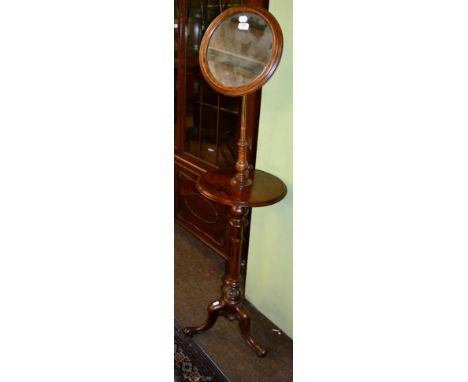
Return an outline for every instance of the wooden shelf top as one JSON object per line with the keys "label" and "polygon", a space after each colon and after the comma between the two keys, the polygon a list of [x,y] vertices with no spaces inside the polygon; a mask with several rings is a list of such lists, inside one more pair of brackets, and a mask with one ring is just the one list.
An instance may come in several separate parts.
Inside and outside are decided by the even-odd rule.
{"label": "wooden shelf top", "polygon": [[234,167],[229,167],[200,175],[196,185],[198,191],[208,199],[215,202],[230,206],[253,207],[259,207],[271,205],[276,203],[283,199],[287,192],[287,187],[279,178],[266,172],[259,170],[251,170],[249,178],[252,180],[253,184],[240,190],[234,187],[230,183],[230,179],[235,175],[236,171]]}

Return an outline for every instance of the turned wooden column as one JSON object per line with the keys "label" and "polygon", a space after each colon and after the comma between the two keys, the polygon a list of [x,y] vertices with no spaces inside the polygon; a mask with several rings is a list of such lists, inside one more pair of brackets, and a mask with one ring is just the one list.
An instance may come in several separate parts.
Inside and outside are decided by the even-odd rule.
{"label": "turned wooden column", "polygon": [[248,223],[246,217],[249,209],[241,207],[231,207],[229,223],[231,227],[229,258],[227,265],[226,274],[223,280],[222,297],[230,306],[238,303],[242,300],[243,294],[240,277],[242,245],[244,236],[244,230]]}

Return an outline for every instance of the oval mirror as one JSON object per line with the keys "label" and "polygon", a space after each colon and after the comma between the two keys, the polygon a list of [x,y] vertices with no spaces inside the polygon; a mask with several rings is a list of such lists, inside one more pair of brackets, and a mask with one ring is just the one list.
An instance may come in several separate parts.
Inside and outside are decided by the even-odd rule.
{"label": "oval mirror", "polygon": [[218,92],[230,96],[239,96],[254,92],[264,85],[273,74],[280,61],[283,44],[282,32],[277,21],[269,12],[262,8],[249,6],[235,6],[228,9],[215,18],[208,28],[202,39],[199,58],[201,71],[208,83]]}

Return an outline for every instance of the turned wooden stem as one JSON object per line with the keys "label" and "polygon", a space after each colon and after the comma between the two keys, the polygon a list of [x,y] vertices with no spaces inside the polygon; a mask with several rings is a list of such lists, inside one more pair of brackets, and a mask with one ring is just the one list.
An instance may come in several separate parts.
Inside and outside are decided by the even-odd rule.
{"label": "turned wooden stem", "polygon": [[227,265],[226,274],[223,283],[222,292],[222,297],[228,305],[238,305],[243,299],[243,292],[241,286],[240,274],[241,266],[241,259],[244,230],[248,223],[246,217],[249,209],[241,207],[235,206],[231,208],[231,216],[229,220],[229,223],[231,227],[230,248],[230,256]]}
{"label": "turned wooden stem", "polygon": [[247,108],[247,97],[245,94],[242,98],[242,114],[239,140],[237,144],[238,148],[238,158],[235,167],[237,172],[235,176],[231,179],[231,185],[235,187],[240,189],[252,185],[252,182],[249,178],[249,165],[247,159],[247,154],[248,142],[246,138],[246,130]]}

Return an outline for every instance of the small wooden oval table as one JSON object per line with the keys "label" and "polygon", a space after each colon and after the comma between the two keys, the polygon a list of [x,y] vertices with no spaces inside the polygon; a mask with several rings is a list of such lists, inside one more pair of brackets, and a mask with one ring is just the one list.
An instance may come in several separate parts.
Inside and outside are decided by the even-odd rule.
{"label": "small wooden oval table", "polygon": [[266,355],[266,350],[257,344],[250,334],[250,316],[243,307],[244,293],[241,287],[241,255],[244,230],[248,223],[247,218],[249,208],[267,206],[278,202],[283,199],[287,192],[286,186],[279,178],[261,170],[250,170],[249,175],[249,185],[240,189],[231,185],[231,180],[236,174],[236,168],[227,168],[200,175],[197,184],[198,191],[208,199],[231,207],[229,220],[230,230],[229,257],[225,275],[223,281],[221,297],[208,305],[208,317],[202,325],[195,327],[188,327],[184,329],[184,333],[190,336],[199,333],[212,327],[221,314],[232,320],[237,320],[242,334],[247,343],[255,352],[261,358]]}

